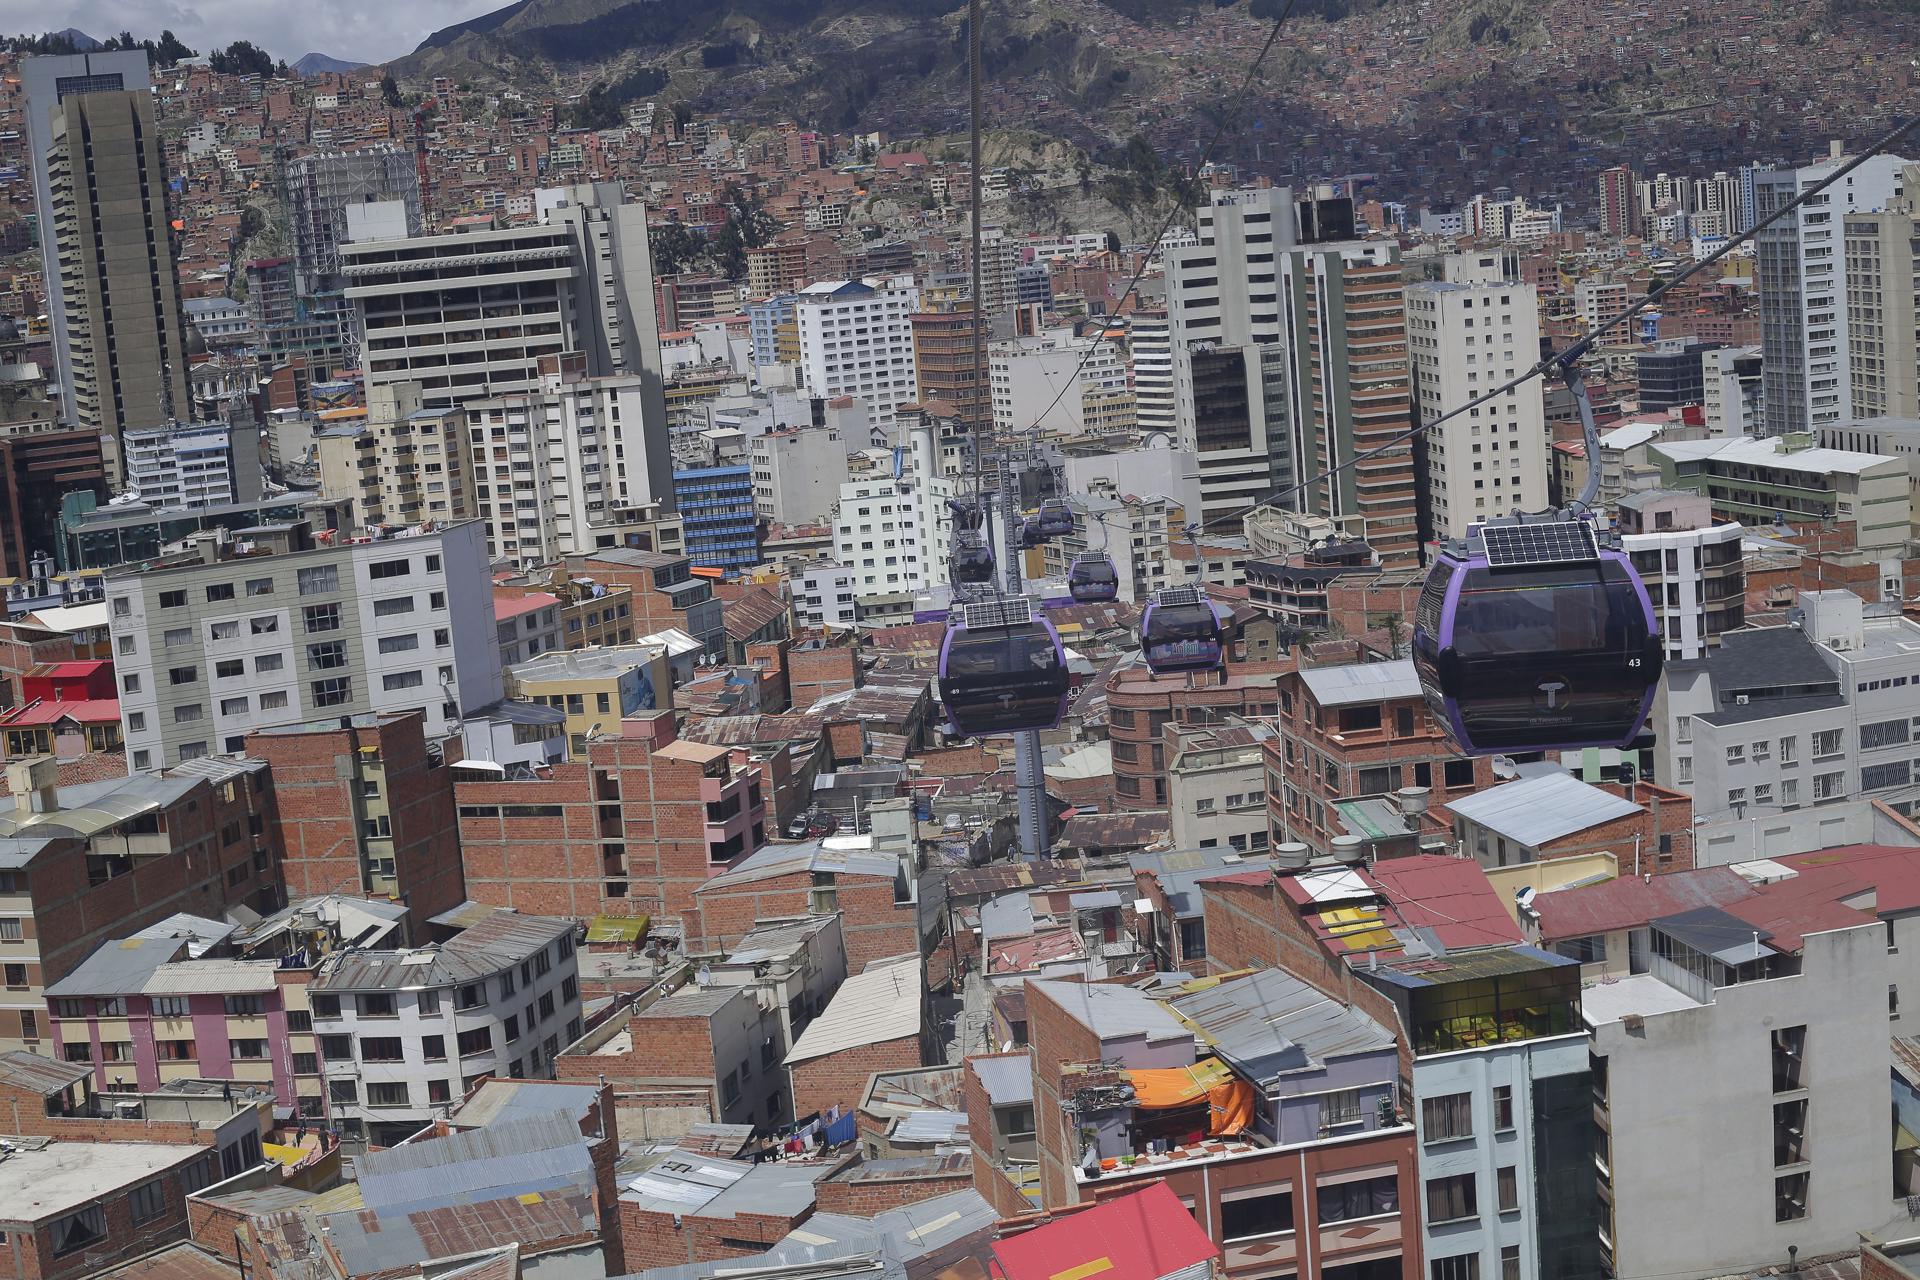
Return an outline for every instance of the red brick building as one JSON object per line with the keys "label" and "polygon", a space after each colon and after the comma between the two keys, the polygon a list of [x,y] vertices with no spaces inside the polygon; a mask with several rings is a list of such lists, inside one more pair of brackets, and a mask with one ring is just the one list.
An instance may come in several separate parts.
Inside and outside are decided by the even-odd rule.
{"label": "red brick building", "polygon": [[762,766],[745,752],[676,738],[672,711],[641,714],[621,722],[622,734],[591,740],[586,762],[555,765],[542,777],[528,780],[464,781],[456,784],[459,835],[468,893],[474,900],[533,913],[583,918],[605,913],[681,921],[691,937],[696,888],[762,847],[768,835]]}
{"label": "red brick building", "polygon": [[1291,662],[1231,664],[1224,677],[1193,677],[1186,675],[1154,675],[1144,667],[1133,667],[1117,673],[1107,689],[1115,800],[1122,809],[1164,808],[1168,802],[1167,762],[1171,755],[1162,731],[1169,721],[1197,725],[1238,715],[1253,718],[1273,716],[1278,704],[1277,687],[1281,674],[1291,669]]}
{"label": "red brick building", "polygon": [[340,892],[387,898],[408,906],[408,938],[424,939],[427,919],[459,905],[466,898],[451,771],[426,748],[423,712],[355,716],[342,727],[293,726],[258,731],[246,737],[247,754],[269,763],[278,813],[271,839],[284,852],[287,893],[299,897]]}
{"label": "red brick building", "polygon": [[919,910],[914,882],[897,854],[881,850],[831,847],[820,841],[770,845],[700,885],[693,894],[695,910],[687,937],[689,945],[708,951],[729,949],[761,920],[837,912],[843,916],[848,972],[858,973],[876,960],[920,952]]}
{"label": "red brick building", "polygon": [[869,1077],[877,1072],[910,1069],[937,1060],[922,961],[917,953],[872,966],[848,978],[821,1014],[808,1024],[786,1056],[794,1115],[801,1118],[837,1106],[844,1112],[856,1108],[866,1094]]}

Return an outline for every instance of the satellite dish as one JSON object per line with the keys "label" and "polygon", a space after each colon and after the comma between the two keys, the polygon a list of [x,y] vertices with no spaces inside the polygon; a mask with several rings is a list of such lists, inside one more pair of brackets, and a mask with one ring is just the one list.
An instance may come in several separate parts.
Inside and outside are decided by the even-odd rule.
{"label": "satellite dish", "polygon": [[711,985],[711,965],[703,962],[698,968],[695,975],[696,985],[704,989]]}
{"label": "satellite dish", "polygon": [[1492,770],[1496,777],[1505,778],[1512,778],[1518,776],[1518,765],[1508,756],[1495,756],[1491,762]]}
{"label": "satellite dish", "polygon": [[1537,892],[1534,886],[1522,886],[1515,891],[1515,900],[1519,908],[1524,909],[1530,908]]}

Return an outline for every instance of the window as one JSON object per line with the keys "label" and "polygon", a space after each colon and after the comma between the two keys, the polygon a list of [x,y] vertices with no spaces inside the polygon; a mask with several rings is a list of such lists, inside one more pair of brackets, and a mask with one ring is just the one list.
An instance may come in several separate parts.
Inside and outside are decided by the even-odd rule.
{"label": "window", "polygon": [[236,594],[235,588],[232,583],[208,584],[205,589],[205,598],[210,602],[230,601],[234,599]]}
{"label": "window", "polygon": [[322,707],[341,705],[351,700],[351,677],[333,677],[312,682],[311,686],[312,700],[315,706]]}
{"label": "window", "polygon": [[228,698],[223,698],[220,702],[220,713],[224,716],[230,716],[245,715],[249,709],[249,699],[243,696]]}
{"label": "window", "polygon": [[316,1016],[326,1018],[337,1018],[340,1013],[339,996],[330,994],[314,994],[309,1001],[312,1013]]}
{"label": "window", "polygon": [[1469,759],[1447,760],[1444,766],[1443,777],[1446,788],[1453,789],[1472,787],[1474,783],[1474,768],[1473,761]]}
{"label": "window", "polygon": [[1321,1106],[1321,1126],[1329,1128],[1359,1123],[1362,1119],[1360,1091],[1355,1089],[1327,1093],[1323,1096]]}
{"label": "window", "polygon": [[1861,790],[1868,791],[1908,785],[1911,779],[1911,764],[1904,760],[1883,764],[1864,766],[1861,770]]}
{"label": "window", "polygon": [[225,997],[224,1008],[227,1016],[259,1016],[265,1011],[262,996],[255,994],[229,996]]}
{"label": "window", "polygon": [[1800,1172],[1775,1178],[1775,1222],[1797,1221],[1806,1218],[1810,1172]]}
{"label": "window", "polygon": [[488,1052],[493,1048],[491,1029],[487,1027],[479,1027],[460,1032],[457,1038],[458,1051],[462,1057]]}
{"label": "window", "polygon": [[483,986],[479,984],[470,984],[459,988],[456,994],[456,1010],[467,1010],[482,1006],[485,1002]]}
{"label": "window", "polygon": [[1515,1126],[1511,1086],[1495,1086],[1492,1091],[1494,1120],[1494,1128],[1496,1132],[1512,1130]]}
{"label": "window", "polygon": [[419,1015],[437,1014],[440,1009],[440,995],[438,991],[420,991],[416,997],[416,1010]]}
{"label": "window", "polygon": [[1520,1245],[1508,1245],[1501,1248],[1501,1280],[1521,1280],[1521,1272]]}
{"label": "window", "polygon": [[302,568],[298,571],[298,592],[302,595],[308,595],[334,592],[338,590],[338,567],[333,565]]}
{"label": "window", "polygon": [[415,608],[414,598],[408,595],[375,600],[374,617],[390,617],[413,612]]}
{"label": "window", "polygon": [[509,1015],[503,1025],[503,1034],[506,1041],[511,1042],[519,1038],[519,1021],[517,1016]]}
{"label": "window", "polygon": [[379,653],[388,654],[418,649],[418,635],[413,633],[382,637],[378,642]]}
{"label": "window", "polygon": [[358,1094],[356,1082],[350,1079],[331,1079],[329,1083],[329,1099],[336,1103],[358,1103]]}
{"label": "window", "polygon": [[299,1075],[315,1075],[319,1073],[319,1062],[317,1054],[307,1053],[294,1053],[292,1057],[292,1070]]}
{"label": "window", "polygon": [[410,572],[410,561],[404,558],[394,560],[375,562],[369,565],[368,576],[372,581],[404,576]]}
{"label": "window", "polygon": [[1229,1193],[1221,1199],[1222,1241],[1230,1242],[1289,1232],[1294,1229],[1291,1190],[1263,1190],[1253,1193]]}
{"label": "window", "polygon": [[338,630],[341,625],[341,614],[339,605],[335,604],[306,606],[303,610],[304,629],[309,633],[320,633]]}
{"label": "window", "polygon": [[352,1037],[344,1035],[324,1035],[319,1038],[319,1045],[322,1056],[333,1062],[350,1062],[353,1058],[353,1044]]}
{"label": "window", "polygon": [[1513,1166],[1501,1166],[1496,1171],[1498,1211],[1502,1213],[1516,1212],[1520,1208],[1517,1178],[1517,1169]]}
{"label": "window", "polygon": [[1813,734],[1813,745],[1812,750],[1813,758],[1820,759],[1840,754],[1842,750],[1843,729],[1822,730]]}
{"label": "window", "polygon": [[368,1106],[378,1108],[398,1108],[407,1106],[411,1103],[406,1082],[369,1082],[368,1087]]}
{"label": "window", "polygon": [[1859,729],[1859,748],[1865,750],[1908,743],[1910,739],[1909,720],[1904,717],[1896,719],[1861,725]]}
{"label": "window", "polygon": [[1805,1071],[1806,1026],[1775,1028],[1770,1034],[1773,1083],[1775,1093],[1793,1091],[1805,1086]]}
{"label": "window", "polygon": [[288,694],[284,691],[270,691],[260,694],[258,702],[258,709],[264,711],[282,709],[286,708],[288,704]]}
{"label": "window", "polygon": [[1779,760],[1783,765],[1795,763],[1797,758],[1797,736],[1789,736],[1779,739]]}
{"label": "window", "polygon": [[1430,1179],[1426,1185],[1426,1220],[1429,1225],[1477,1217],[1476,1179],[1474,1175],[1470,1173]]}
{"label": "window", "polygon": [[383,678],[383,690],[392,691],[420,687],[423,683],[423,675],[419,670],[386,674]]}
{"label": "window", "polygon": [[250,620],[250,634],[256,636],[277,633],[279,629],[278,624],[279,620],[277,616],[271,615],[256,617]]}
{"label": "window", "polygon": [[1745,758],[1745,747],[1741,744],[1733,744],[1726,747],[1726,759],[1728,764],[1735,764],[1742,763]]}
{"label": "window", "polygon": [[421,1043],[424,1058],[429,1061],[444,1061],[446,1056],[444,1036],[437,1035],[423,1037]]}
{"label": "window", "polygon": [[272,578],[258,578],[245,581],[245,595],[250,596],[262,596],[274,594],[274,584]]}
{"label": "window", "polygon": [[3,966],[5,987],[12,989],[21,989],[28,987],[27,976],[27,966],[23,964],[8,963]]}
{"label": "window", "polygon": [[429,1103],[444,1103],[450,1101],[451,1092],[449,1082],[443,1079],[433,1079],[428,1082]]}
{"label": "window", "polygon": [[105,1223],[103,1209],[97,1205],[91,1205],[56,1221],[49,1232],[53,1256],[61,1256],[82,1250],[105,1240]]}
{"label": "window", "polygon": [[397,1016],[395,997],[390,993],[372,993],[357,995],[356,1002],[359,1015],[363,1018],[392,1018]]}
{"label": "window", "polygon": [[161,1215],[166,1209],[165,1179],[157,1178],[133,1189],[128,1198],[132,1221],[137,1224],[150,1220]]}
{"label": "window", "polygon": [[216,641],[235,640],[239,638],[239,623],[235,620],[213,622],[209,628],[209,640]]}
{"label": "window", "polygon": [[1469,1138],[1473,1135],[1471,1097],[1469,1093],[1451,1094],[1422,1100],[1422,1137],[1424,1142],[1430,1143]]}
{"label": "window", "polygon": [[230,1056],[233,1060],[262,1060],[268,1057],[266,1040],[255,1038],[229,1040]]}
{"label": "window", "polygon": [[124,999],[119,997],[100,997],[95,1000],[95,1011],[97,1017],[126,1017],[126,1011]]}
{"label": "window", "polygon": [[1389,1174],[1371,1178],[1320,1186],[1316,1188],[1317,1217],[1322,1224],[1399,1212],[1397,1175]]}
{"label": "window", "polygon": [[284,667],[284,655],[276,653],[257,655],[254,660],[254,669],[257,674],[262,674],[281,671]]}
{"label": "window", "polygon": [[191,1040],[166,1040],[155,1040],[156,1056],[163,1061],[190,1061],[195,1059],[196,1053],[195,1042]]}
{"label": "window", "polygon": [[159,607],[164,609],[185,607],[187,602],[185,590],[161,591],[158,598]]}
{"label": "window", "polygon": [[1605,934],[1595,934],[1562,939],[1554,944],[1553,949],[1556,953],[1585,963],[1603,963],[1607,955]]}
{"label": "window", "polygon": [[361,1059],[364,1062],[399,1062],[404,1060],[403,1041],[398,1037],[364,1037],[360,1038]]}
{"label": "window", "polygon": [[1479,1255],[1470,1253],[1431,1259],[1429,1265],[1430,1280],[1478,1280]]}
{"label": "window", "polygon": [[197,666],[187,666],[169,669],[169,683],[175,686],[197,682],[199,678]]}

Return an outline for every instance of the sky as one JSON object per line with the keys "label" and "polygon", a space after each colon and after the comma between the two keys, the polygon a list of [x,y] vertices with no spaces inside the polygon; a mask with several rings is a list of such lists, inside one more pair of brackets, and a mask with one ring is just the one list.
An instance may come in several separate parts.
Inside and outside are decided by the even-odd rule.
{"label": "sky", "polygon": [[73,27],[100,39],[128,29],[138,38],[154,38],[169,27],[188,45],[203,53],[238,39],[250,39],[274,56],[291,62],[312,51],[353,61],[378,62],[408,53],[433,30],[499,8],[509,0],[64,0],[51,6],[42,0],[0,0],[0,33],[31,34]]}

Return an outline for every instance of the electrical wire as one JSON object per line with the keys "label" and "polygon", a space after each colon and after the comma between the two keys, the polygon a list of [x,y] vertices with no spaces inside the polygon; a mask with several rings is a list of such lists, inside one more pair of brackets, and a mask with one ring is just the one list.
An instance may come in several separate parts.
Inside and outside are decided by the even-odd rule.
{"label": "electrical wire", "polygon": [[[1196,173],[1204,170],[1211,161],[1214,150],[1232,125],[1262,66],[1276,43],[1282,28],[1295,9],[1299,0],[1287,0],[1286,5],[1276,17],[1261,47],[1200,154]],[[1104,339],[1096,337],[1082,354],[1062,388],[1033,420],[1027,431],[1036,431],[1080,376]],[[1140,263],[1115,305],[1116,315],[1143,278],[1152,255],[1151,249],[1142,255]],[[1156,249],[1185,207],[1177,198],[1151,240]],[[978,221],[978,206],[976,202],[974,220]]]}
{"label": "electrical wire", "polygon": [[1530,381],[1580,359],[1598,338],[1653,306],[1667,292],[1712,265],[1780,219],[1814,200],[1837,182],[1920,127],[1920,116],[1913,116],[1889,130],[1841,167],[1725,244],[1649,291],[1641,300],[1596,327],[1566,349],[1543,359],[1527,370],[1427,422],[1417,424],[1385,442],[1333,466],[1309,480],[1275,490],[1245,507],[1202,521],[1200,530],[1239,520],[1259,510],[1306,491],[1359,464],[1390,452],[1428,431]]}

